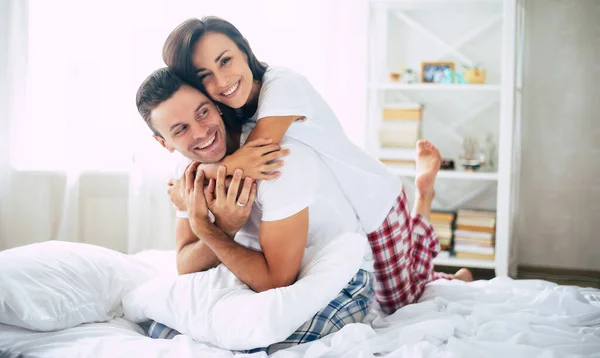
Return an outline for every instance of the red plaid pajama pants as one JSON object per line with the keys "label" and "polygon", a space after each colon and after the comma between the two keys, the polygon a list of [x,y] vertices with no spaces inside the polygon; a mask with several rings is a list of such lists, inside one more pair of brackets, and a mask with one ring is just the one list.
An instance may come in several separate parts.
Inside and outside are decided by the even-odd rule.
{"label": "red plaid pajama pants", "polygon": [[393,207],[385,220],[377,230],[368,234],[368,240],[372,250],[374,261],[374,272],[377,282],[375,292],[376,298],[384,312],[392,313],[401,307],[415,302],[419,299],[427,283],[441,278],[452,279],[452,275],[433,271],[433,260],[438,254],[440,249],[439,242],[431,225],[421,215],[411,216],[409,210],[406,194],[404,188],[395,202]]}

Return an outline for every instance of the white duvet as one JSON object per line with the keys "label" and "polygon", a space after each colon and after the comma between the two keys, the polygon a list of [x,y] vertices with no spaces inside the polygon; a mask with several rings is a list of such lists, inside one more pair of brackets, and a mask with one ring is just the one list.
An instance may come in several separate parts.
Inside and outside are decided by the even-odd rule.
{"label": "white duvet", "polygon": [[[374,309],[367,324],[351,324],[336,333],[318,341],[277,352],[274,357],[482,357],[526,357],[600,357],[600,290],[560,286],[542,281],[518,281],[505,278],[471,283],[440,281],[429,284],[420,302],[406,307],[385,318]],[[154,340],[143,336],[134,324],[118,318],[105,323],[86,324],[73,328],[56,332],[35,332],[15,327],[0,325],[0,352],[22,353],[27,356],[46,357],[222,357],[244,356],[194,341],[188,336],[182,335],[172,340]],[[251,357],[260,357],[265,355],[256,353]]]}
{"label": "white duvet", "polygon": [[[0,357],[26,356],[39,357],[229,357],[240,355],[216,346],[244,345],[260,336],[273,338],[276,332],[268,327],[291,327],[291,323],[277,321],[278,315],[263,309],[283,297],[290,307],[280,307],[284,313],[300,305],[301,290],[292,295],[281,292],[270,296],[268,305],[253,304],[261,313],[253,318],[251,310],[218,311],[219,304],[193,307],[194,299],[204,292],[184,289],[190,282],[180,286],[173,281],[174,257],[173,252],[153,252],[132,257],[88,246],[81,250],[75,244],[55,242],[33,247],[25,247],[16,252],[0,251],[0,335]],[[348,325],[338,332],[318,341],[277,352],[276,357],[536,357],[600,357],[600,290],[562,286],[543,281],[519,281],[499,277],[493,280],[468,283],[442,280],[429,284],[419,303],[410,305],[387,317],[374,308],[365,323]],[[119,316],[122,297],[128,297],[134,305],[125,309],[128,318],[138,320],[157,315],[180,314],[183,318],[171,317],[171,324],[188,333],[171,340],[155,340],[144,336],[139,326]],[[325,278],[330,270],[340,275],[335,281],[347,282],[346,276],[358,268],[336,264],[335,260],[322,262],[316,254],[304,264],[305,278]],[[260,296],[244,290],[234,291],[221,304],[231,307]],[[300,321],[322,302],[304,302],[293,318]],[[149,297],[144,295],[151,286],[167,288],[166,294]],[[239,333],[255,326],[257,335],[244,342]],[[214,277],[227,286],[232,277],[215,270]],[[204,325],[185,319],[186,311],[192,317],[205,314]],[[158,275],[171,276],[166,285],[149,280]],[[215,322],[211,317],[216,311],[228,319]],[[99,285],[110,276],[119,282]],[[314,296],[316,300],[327,300],[326,293]],[[203,343],[190,337],[202,338],[202,334],[208,336]],[[21,266],[17,261],[25,258],[29,264]],[[258,321],[260,315],[269,316],[270,320]],[[224,335],[224,339],[214,337],[215,332]],[[226,333],[228,321],[232,332]],[[172,307],[160,306],[167,301]],[[195,287],[207,287],[204,282]],[[34,274],[43,269],[44,275]],[[74,264],[81,267],[74,271]]]}

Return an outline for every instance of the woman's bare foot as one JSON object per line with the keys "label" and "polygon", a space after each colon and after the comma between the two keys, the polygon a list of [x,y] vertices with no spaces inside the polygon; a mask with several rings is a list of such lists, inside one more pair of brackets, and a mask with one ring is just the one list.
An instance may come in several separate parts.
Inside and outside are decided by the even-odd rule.
{"label": "woman's bare foot", "polygon": [[429,142],[424,140],[419,140],[416,145],[417,150],[416,163],[416,175],[415,179],[416,195],[422,198],[432,199],[434,195],[434,185],[435,179],[440,167],[441,161],[441,156],[438,149],[434,145]]}
{"label": "woman's bare foot", "polygon": [[471,282],[473,281],[473,277],[472,274],[469,269],[465,268],[462,268],[459,270],[453,275],[454,279],[456,279],[467,282]]}

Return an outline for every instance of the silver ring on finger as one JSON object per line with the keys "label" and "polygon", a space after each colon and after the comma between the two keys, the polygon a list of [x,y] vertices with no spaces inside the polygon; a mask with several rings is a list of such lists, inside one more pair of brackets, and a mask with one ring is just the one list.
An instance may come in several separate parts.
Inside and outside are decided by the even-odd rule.
{"label": "silver ring on finger", "polygon": [[241,207],[245,207],[246,205],[246,203],[241,203],[238,201],[236,202],[237,206]]}

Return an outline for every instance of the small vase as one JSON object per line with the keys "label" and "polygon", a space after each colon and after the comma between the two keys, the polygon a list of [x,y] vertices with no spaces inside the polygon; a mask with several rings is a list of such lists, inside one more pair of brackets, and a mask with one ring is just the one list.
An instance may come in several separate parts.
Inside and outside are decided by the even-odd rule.
{"label": "small vase", "polygon": [[486,70],[476,69],[467,69],[464,71],[464,75],[465,81],[469,84],[484,84],[486,79]]}

